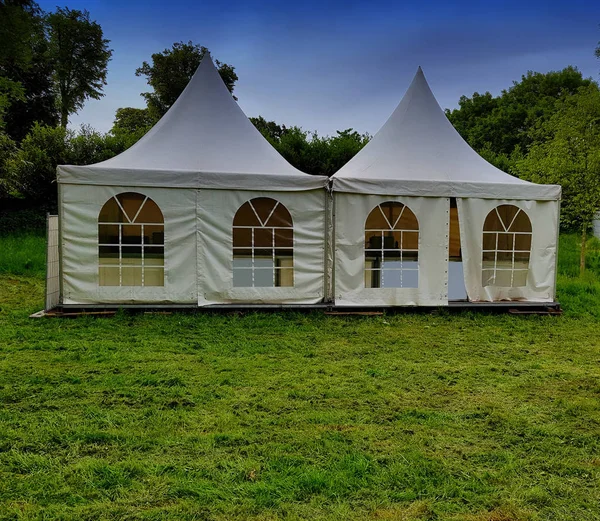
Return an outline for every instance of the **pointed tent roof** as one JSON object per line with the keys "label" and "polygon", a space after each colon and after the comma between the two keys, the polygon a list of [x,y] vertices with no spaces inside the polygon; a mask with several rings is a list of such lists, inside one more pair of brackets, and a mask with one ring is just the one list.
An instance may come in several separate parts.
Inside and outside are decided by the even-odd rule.
{"label": "pointed tent roof", "polygon": [[86,166],[59,166],[59,182],[75,182],[89,184],[128,184],[152,186],[187,186],[209,188],[218,188],[302,190],[323,187],[327,181],[327,177],[307,175],[292,166],[275,150],[254,126],[237,104],[223,82],[209,55],[202,60],[196,72],[178,99],[156,125],[133,146],[117,156],[97,164]]}
{"label": "pointed tent roof", "polygon": [[385,124],[367,145],[333,176],[333,189],[340,192],[427,196],[499,198],[520,199],[545,199],[554,200],[560,198],[560,187],[553,185],[540,185],[521,180],[494,167],[473,150],[454,128],[437,102],[419,66],[411,85],[395,110]]}

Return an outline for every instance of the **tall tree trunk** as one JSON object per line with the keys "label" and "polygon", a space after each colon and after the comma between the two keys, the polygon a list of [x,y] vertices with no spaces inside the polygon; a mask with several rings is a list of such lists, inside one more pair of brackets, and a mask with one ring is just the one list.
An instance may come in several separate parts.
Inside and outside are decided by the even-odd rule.
{"label": "tall tree trunk", "polygon": [[581,240],[580,261],[580,276],[584,274],[585,268],[586,247],[586,243],[587,225],[583,225],[582,228]]}
{"label": "tall tree trunk", "polygon": [[68,122],[68,117],[69,115],[67,110],[61,108],[61,119],[60,121],[61,127],[66,129]]}

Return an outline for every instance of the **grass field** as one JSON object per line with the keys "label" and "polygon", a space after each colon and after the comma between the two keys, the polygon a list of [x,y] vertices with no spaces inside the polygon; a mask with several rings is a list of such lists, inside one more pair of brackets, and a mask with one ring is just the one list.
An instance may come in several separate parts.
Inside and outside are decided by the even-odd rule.
{"label": "grass field", "polygon": [[566,310],[563,317],[522,317],[466,313],[405,314],[362,318],[326,317],[320,314],[174,315],[120,315],[112,319],[34,320],[26,317],[43,306],[43,238],[31,236],[22,239],[0,238],[0,520],[297,520],[464,520],[469,521],[600,520],[600,244],[591,240],[588,274],[578,278],[576,238],[566,235],[561,241],[559,298]]}

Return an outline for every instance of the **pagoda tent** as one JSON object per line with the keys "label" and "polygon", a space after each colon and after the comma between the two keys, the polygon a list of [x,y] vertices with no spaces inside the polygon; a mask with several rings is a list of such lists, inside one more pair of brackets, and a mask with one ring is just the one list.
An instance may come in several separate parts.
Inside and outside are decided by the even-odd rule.
{"label": "pagoda tent", "polygon": [[487,162],[466,143],[451,124],[438,104],[420,67],[407,92],[387,122],[366,146],[331,178],[334,197],[334,262],[332,291],[338,306],[442,306],[453,300],[465,299],[474,302],[519,301],[526,302],[554,302],[555,292],[560,186],[530,183],[507,174]]}
{"label": "pagoda tent", "polygon": [[58,166],[60,275],[62,304],[66,306],[113,305],[200,305],[239,303],[262,304],[299,304],[320,302],[324,298],[325,216],[327,177],[308,175],[292,167],[266,140],[243,113],[222,81],[210,58],[205,57],[183,93],[158,123],[132,147],[112,159],[88,166]]}

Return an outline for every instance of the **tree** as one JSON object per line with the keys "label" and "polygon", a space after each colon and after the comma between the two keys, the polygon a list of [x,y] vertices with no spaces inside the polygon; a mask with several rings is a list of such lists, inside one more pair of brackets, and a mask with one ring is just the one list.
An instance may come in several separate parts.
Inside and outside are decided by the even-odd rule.
{"label": "tree", "polygon": [[33,0],[2,0],[0,4],[0,69],[8,64],[13,64],[26,68],[30,63],[33,55],[32,43],[37,37],[42,24],[41,9]]}
{"label": "tree", "polygon": [[110,132],[117,133],[122,132],[131,133],[135,133],[142,131],[147,132],[157,121],[152,117],[147,109],[132,108],[131,107],[117,109],[113,126]]}
{"label": "tree", "polygon": [[286,125],[280,125],[273,121],[267,121],[262,115],[257,117],[251,117],[249,118],[256,128],[260,131],[263,136],[273,144],[278,142],[281,138],[287,131]]}
{"label": "tree", "polygon": [[[517,147],[524,151],[532,142],[530,132],[541,121],[548,119],[556,111],[556,100],[576,93],[580,87],[590,85],[592,80],[583,78],[581,73],[575,68],[570,66],[560,71],[553,71],[543,74],[530,71],[511,87],[507,90],[503,90],[500,96],[494,97],[488,92],[484,94],[474,93],[471,99],[463,95],[459,101],[459,108],[451,111],[446,109],[446,114],[463,138],[478,152],[487,151],[486,158],[498,166],[506,167],[509,159]],[[509,168],[515,163],[509,160],[508,164]]]}
{"label": "tree", "polygon": [[107,65],[113,52],[108,47],[109,41],[103,38],[103,33],[100,25],[90,19],[88,11],[71,10],[67,8],[57,8],[56,12],[50,14],[47,18],[50,36],[50,55],[54,70],[54,78],[58,99],[61,127],[66,128],[70,114],[75,113],[83,107],[85,100],[89,98],[98,99],[104,95],[102,91],[103,87],[106,83]]}
{"label": "tree", "polygon": [[[141,94],[146,100],[148,108],[152,116],[157,120],[166,113],[186,87],[199,65],[201,60],[208,51],[206,47],[194,44],[190,40],[188,43],[180,42],[174,43],[171,49],[165,49],[160,53],[156,53],[151,56],[151,64],[145,61],[136,71],[136,76],[145,76],[148,84],[154,91]],[[238,79],[233,66],[215,60],[218,71],[229,91],[233,93],[235,83]]]}
{"label": "tree", "polygon": [[563,201],[561,209],[561,221],[565,226],[579,228],[581,235],[580,273],[585,269],[585,250],[587,231],[591,225],[595,215],[600,209],[600,92],[596,84],[591,84],[580,88],[577,94],[563,98],[557,102],[555,113],[530,133],[535,143],[530,147],[528,156],[517,163],[517,167],[522,177],[535,182],[561,184],[563,189]]}
{"label": "tree", "polygon": [[56,165],[61,164],[68,164],[67,143],[71,133],[64,128],[44,126],[36,123],[30,133],[24,138],[18,151],[5,162],[6,166],[8,181],[12,189],[31,201],[41,205],[56,208],[57,200],[56,175]]}
{"label": "tree", "polygon": [[20,141],[31,129],[36,120],[52,126],[57,123],[57,114],[51,77],[52,69],[49,59],[43,12],[36,3],[29,0],[6,0],[0,3],[0,102],[4,128],[11,138]]}

